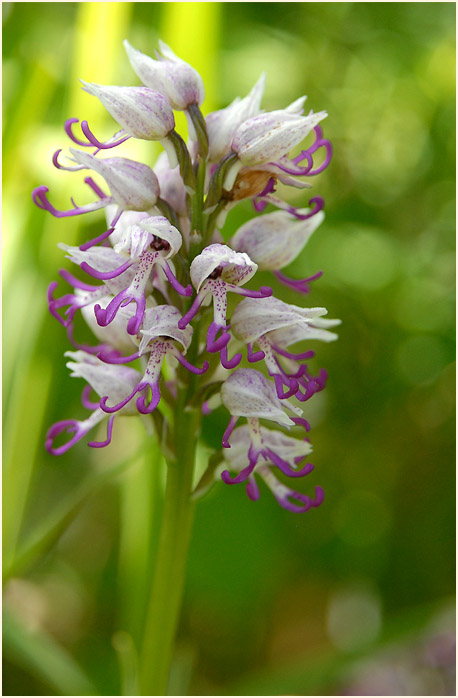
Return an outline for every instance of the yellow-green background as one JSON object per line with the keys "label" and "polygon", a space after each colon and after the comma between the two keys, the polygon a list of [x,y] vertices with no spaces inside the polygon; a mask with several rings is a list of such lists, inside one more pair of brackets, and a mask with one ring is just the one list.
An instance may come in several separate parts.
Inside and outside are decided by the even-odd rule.
{"label": "yellow-green background", "polygon": [[[282,511],[265,488],[258,503],[249,502],[242,488],[219,485],[198,504],[171,692],[199,694],[340,694],[361,657],[377,658],[392,641],[413,650],[435,614],[452,603],[454,560],[454,166],[455,6],[451,3],[3,3],[4,159],[3,163],[4,323],[4,537],[5,575],[5,695],[120,693],[119,659],[129,682],[129,633],[136,637],[142,618],[142,583],[159,509],[163,467],[157,452],[146,451],[142,429],[135,420],[120,420],[111,447],[96,451],[81,443],[59,459],[49,456],[42,446],[47,428],[56,420],[85,415],[79,401],[81,382],[69,378],[63,353],[69,348],[63,328],[47,313],[46,287],[66,262],[56,243],[78,244],[104,229],[102,214],[59,221],[32,206],[30,193],[34,186],[48,184],[52,203],[65,209],[71,195],[88,200],[77,174],[56,171],[49,160],[55,149],[69,145],[61,124],[69,117],[86,118],[97,135],[107,138],[116,128],[97,101],[80,90],[78,78],[103,84],[139,84],[123,52],[122,39],[151,55],[160,37],[201,72],[207,91],[204,114],[246,94],[263,70],[268,76],[263,107],[278,108],[307,93],[310,108],[329,111],[323,127],[336,152],[331,166],[313,182],[314,192],[326,198],[326,220],[289,272],[298,277],[325,270],[307,303],[329,307],[329,316],[343,318],[339,342],[319,349],[318,359],[331,373],[328,388],[310,403],[315,471],[302,486],[323,485],[327,496],[321,508],[302,516]],[[159,151],[155,144],[127,142],[122,153],[151,164]],[[221,410],[208,421],[204,434],[207,448],[218,445],[226,417]],[[249,205],[243,205],[227,218],[226,236],[253,212]],[[131,465],[117,477],[104,474],[125,461]],[[277,289],[288,302],[299,302],[295,294]]]}

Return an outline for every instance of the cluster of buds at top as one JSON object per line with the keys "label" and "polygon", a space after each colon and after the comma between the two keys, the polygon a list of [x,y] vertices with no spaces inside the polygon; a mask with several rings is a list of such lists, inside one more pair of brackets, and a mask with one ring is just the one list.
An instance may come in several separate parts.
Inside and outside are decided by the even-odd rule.
{"label": "cluster of buds at top", "polygon": [[[60,218],[105,209],[106,230],[78,247],[59,245],[87,277],[83,280],[64,269],[59,273],[72,290],[59,297],[57,281],[49,285],[48,298],[50,312],[65,327],[74,350],[67,353],[71,375],[86,380],[81,403],[91,412],[85,420],[60,420],[47,433],[46,448],[55,456],[64,453],[98,424],[107,421],[106,440],[88,442],[91,447],[109,445],[116,415],[138,415],[152,419],[164,448],[174,451],[166,419],[179,394],[186,394],[184,410],[199,410],[203,417],[220,404],[231,414],[220,451],[213,456],[196,492],[201,493],[219,476],[227,484],[245,483],[250,499],[259,498],[258,475],[284,508],[301,513],[322,503],[323,491],[317,486],[313,498],[285,485],[284,477],[305,477],[314,467],[304,461],[312,450],[308,437],[298,438],[296,429],[311,429],[303,414],[304,403],[325,387],[327,375],[323,369],[313,373],[306,362],[315,354],[302,346],[308,340],[329,342],[337,338],[329,329],[340,322],[326,319],[326,308],[288,304],[273,296],[272,288],[256,284],[257,269],[273,273],[281,283],[303,296],[321,273],[296,281],[281,271],[297,257],[323,219],[323,198],[316,196],[297,209],[275,193],[278,184],[300,188],[311,187],[308,179],[326,169],[333,152],[320,127],[326,111],[304,113],[305,96],[281,110],[265,112],[260,108],[265,80],[263,75],[246,97],[204,117],[200,109],[205,95],[201,76],[162,43],[154,60],[125,42],[128,57],[143,86],[119,87],[83,82],[83,90],[98,98],[121,128],[108,140],[99,140],[85,120],[80,123],[81,135],[74,132],[79,120],[71,117],[64,125],[72,144],[65,165],[59,149],[52,158],[56,168],[72,171],[89,170],[96,175],[85,178],[93,201],[61,211],[50,202],[46,185],[35,188],[32,197],[37,206]],[[160,141],[164,149],[153,168],[125,157],[101,156],[131,138]],[[246,198],[252,201],[255,216],[239,228],[225,245],[223,227],[229,210]],[[78,310],[96,338],[93,344],[79,343],[74,335]],[[188,124],[188,144],[175,130],[174,110],[184,110]],[[291,152],[309,136],[309,146],[291,157]],[[228,317],[228,293],[239,301]],[[275,210],[262,213],[269,203]],[[301,350],[291,348],[301,342]]]}

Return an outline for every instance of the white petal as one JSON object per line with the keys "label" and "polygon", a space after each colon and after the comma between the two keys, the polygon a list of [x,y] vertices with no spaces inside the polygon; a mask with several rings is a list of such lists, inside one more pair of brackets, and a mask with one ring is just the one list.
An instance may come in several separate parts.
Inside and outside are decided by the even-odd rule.
{"label": "white petal", "polygon": [[115,404],[123,400],[134,388],[140,381],[142,376],[139,372],[132,368],[121,365],[106,364],[94,356],[83,351],[67,352],[65,355],[74,360],[67,363],[67,367],[72,371],[71,376],[84,378],[101,397],[108,395],[110,402]]}
{"label": "white petal", "polygon": [[326,309],[321,307],[311,308],[302,308],[284,302],[272,296],[258,299],[244,298],[234,310],[231,320],[232,331],[236,337],[246,342],[250,342],[267,333],[294,325],[299,325],[307,332],[308,325],[313,323],[313,319],[327,313]]}
{"label": "white petal", "polygon": [[228,283],[239,285],[246,283],[255,273],[257,269],[257,265],[251,260],[247,254],[236,252],[226,245],[215,243],[205,248],[200,255],[197,255],[191,263],[190,272],[192,283],[198,292],[202,285],[209,275],[219,267],[222,267],[222,271],[221,278]]}
{"label": "white petal", "polygon": [[320,211],[309,219],[301,220],[284,211],[275,211],[275,212],[254,218],[240,227],[231,240],[231,246],[238,250],[246,252],[258,265],[260,270],[275,270],[283,268],[295,259],[307,243],[313,233],[324,219],[324,213]]}
{"label": "white petal", "polygon": [[280,402],[277,396],[273,384],[269,381],[259,372],[253,369],[237,369],[224,383],[221,389],[222,402],[233,416],[240,416],[262,418],[274,421],[284,426],[293,426],[293,421],[284,413],[283,408],[287,407],[300,414],[302,410],[295,408],[287,401]]}
{"label": "white petal", "polygon": [[185,352],[188,349],[192,339],[193,330],[190,324],[184,330],[178,329],[178,322],[181,317],[181,313],[176,307],[168,305],[161,305],[146,309],[142,325],[140,332],[142,336],[140,344],[140,352],[143,353],[147,346],[148,342],[155,338],[162,336],[169,337],[180,342]]}

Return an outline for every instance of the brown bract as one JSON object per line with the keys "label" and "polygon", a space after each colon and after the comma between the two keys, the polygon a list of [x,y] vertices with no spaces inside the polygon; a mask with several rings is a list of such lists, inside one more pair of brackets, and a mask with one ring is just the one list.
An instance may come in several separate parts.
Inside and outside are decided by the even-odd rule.
{"label": "brown bract", "polygon": [[271,178],[276,179],[276,175],[271,172],[264,170],[253,170],[249,170],[241,171],[238,175],[233,187],[229,192],[223,189],[222,198],[229,201],[238,201],[247,198],[251,198],[262,193]]}

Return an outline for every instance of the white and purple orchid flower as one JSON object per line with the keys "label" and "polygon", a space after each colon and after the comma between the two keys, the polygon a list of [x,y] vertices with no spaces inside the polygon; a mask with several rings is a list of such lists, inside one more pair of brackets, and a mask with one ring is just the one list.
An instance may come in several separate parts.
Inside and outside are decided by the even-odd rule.
{"label": "white and purple orchid flower", "polygon": [[197,294],[190,308],[179,322],[179,327],[186,327],[195,315],[207,297],[212,296],[214,313],[212,321],[207,332],[207,351],[212,353],[219,351],[222,365],[228,369],[233,368],[240,363],[242,355],[238,354],[229,360],[227,354],[227,346],[231,337],[226,325],[227,293],[231,292],[244,296],[254,298],[262,298],[272,294],[272,289],[268,287],[261,287],[259,291],[253,291],[241,288],[256,272],[257,266],[246,254],[236,252],[226,245],[216,243],[205,248],[202,253],[194,258],[190,268],[190,275]]}
{"label": "white and purple orchid flower", "polygon": [[[269,375],[273,377],[278,398],[287,399],[293,395],[304,402],[325,387],[327,375],[325,370],[321,370],[318,376],[313,376],[309,373],[306,365],[298,362],[313,357],[315,352],[311,350],[295,354],[286,350],[290,345],[305,340],[334,341],[338,336],[326,329],[340,324],[340,320],[332,320],[321,317],[327,313],[326,308],[303,308],[285,303],[273,296],[254,303],[248,298],[243,300],[236,308],[232,316],[231,324],[234,335],[247,344],[247,357],[249,362],[253,363],[264,359]],[[259,349],[256,353],[252,347],[256,343]]]}
{"label": "white and purple orchid flower", "polygon": [[[312,449],[308,437],[298,438],[296,428],[310,429],[301,406],[326,386],[326,371],[311,373],[306,362],[315,352],[302,344],[307,341],[330,342],[337,336],[329,330],[340,322],[325,318],[326,308],[291,305],[274,296],[270,286],[247,287],[258,270],[273,272],[278,281],[301,293],[310,293],[310,284],[322,274],[299,280],[290,279],[281,271],[296,259],[324,218],[322,197],[313,196],[306,207],[295,207],[275,194],[277,181],[286,187],[310,188],[309,178],[321,173],[331,161],[332,149],[321,128],[326,111],[304,113],[305,96],[281,110],[263,112],[261,105],[266,76],[262,75],[247,96],[205,116],[199,110],[206,94],[200,75],[163,43],[154,59],[125,43],[126,52],[143,86],[108,86],[82,81],[85,91],[97,97],[122,129],[104,142],[92,133],[87,121],[71,118],[64,125],[73,146],[64,165],[59,150],[53,156],[55,168],[72,171],[89,170],[107,183],[101,186],[89,175],[85,180],[96,201],[60,211],[49,202],[47,186],[37,186],[32,195],[37,206],[60,218],[104,210],[107,230],[79,246],[58,245],[87,277],[82,279],[64,269],[58,273],[71,289],[59,298],[55,281],[48,288],[48,303],[51,314],[64,326],[76,351],[67,353],[71,375],[87,380],[81,401],[92,413],[84,420],[65,419],[50,427],[45,446],[52,455],[63,455],[100,423],[107,421],[107,439],[88,442],[93,448],[109,445],[116,415],[139,415],[152,421],[162,444],[165,434],[174,433],[174,420],[180,410],[199,421],[220,403],[231,415],[214,462],[225,461],[216,472],[227,485],[245,482],[249,498],[259,498],[258,481],[263,481],[283,508],[300,513],[322,504],[323,490],[316,486],[314,499],[283,484],[284,477],[299,478],[314,470],[306,459]],[[101,151],[114,149],[131,138],[158,141],[164,149],[153,166],[122,157],[100,157]],[[250,198],[258,215],[270,203],[279,210],[256,217],[235,230],[222,231],[227,211]],[[175,131],[174,110],[183,110],[188,122],[189,144]],[[93,344],[79,343],[75,338],[81,317],[96,338]],[[309,145],[295,155],[290,155],[307,137]],[[235,297],[228,315],[228,292]],[[250,366],[260,361],[265,374]],[[98,400],[89,398],[92,390],[99,395]],[[212,460],[209,479],[216,473]],[[229,341],[236,347],[229,357]],[[74,133],[79,123],[82,135]],[[236,426],[242,417],[247,424]]]}
{"label": "white and purple orchid flower", "polygon": [[[90,441],[88,445],[97,448],[107,446],[111,441],[114,419],[114,415],[109,417],[101,408],[99,404],[90,400],[91,389],[97,392],[99,396],[108,395],[110,400],[117,401],[138,382],[140,374],[136,370],[126,366],[108,365],[93,355],[83,351],[66,352],[66,356],[72,359],[66,366],[72,371],[70,376],[84,378],[88,384],[83,391],[81,400],[84,407],[93,411],[87,419],[81,421],[69,419],[58,422],[49,429],[46,438],[46,448],[52,455],[62,455],[81,439],[98,424],[108,419],[106,440],[101,442]],[[55,441],[62,433],[74,435],[64,445],[56,446]],[[120,415],[132,415],[137,413],[130,405],[126,404]]]}
{"label": "white and purple orchid flower", "polygon": [[[206,360],[202,368],[195,367],[183,356],[187,351],[191,342],[193,332],[192,327],[188,326],[183,330],[178,327],[179,311],[174,306],[164,305],[152,307],[146,310],[142,329],[137,337],[138,343],[138,351],[126,357],[107,356],[102,352],[98,354],[98,358],[109,363],[118,365],[127,363],[149,353],[148,363],[143,375],[131,392],[115,405],[107,405],[111,397],[109,393],[101,397],[100,406],[103,411],[110,414],[117,412],[130,403],[136,394],[141,394],[136,403],[138,411],[143,414],[148,414],[155,410],[161,398],[159,383],[163,361],[167,355],[173,357],[190,372],[199,375],[205,373],[208,368],[208,364]],[[151,392],[151,400],[147,406],[144,392],[149,388]],[[175,346],[174,342],[181,344],[182,352]]]}
{"label": "white and purple orchid flower", "polygon": [[[261,427],[260,432],[260,439],[264,447],[262,453],[263,461],[258,461],[246,480],[246,491],[249,498],[255,501],[259,498],[260,494],[255,475],[259,475],[271,491],[281,506],[293,512],[304,513],[313,507],[318,507],[323,501],[324,493],[321,487],[315,486],[315,499],[296,491],[282,483],[276,476],[273,471],[282,469],[275,463],[278,459],[289,464],[295,476],[302,476],[312,472],[313,468],[312,464],[307,464],[305,473],[303,466],[299,467],[303,460],[311,453],[312,449],[310,442],[306,439],[293,438],[281,432]],[[249,458],[249,452],[252,447],[252,439],[249,425],[243,425],[235,429],[231,437],[231,448],[224,451],[224,459],[227,465],[221,465],[216,471],[215,476],[220,477],[227,467],[233,472],[241,473],[250,467]]]}

